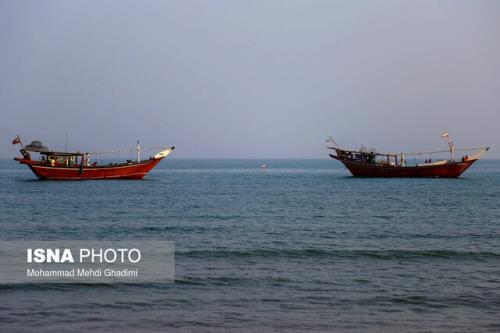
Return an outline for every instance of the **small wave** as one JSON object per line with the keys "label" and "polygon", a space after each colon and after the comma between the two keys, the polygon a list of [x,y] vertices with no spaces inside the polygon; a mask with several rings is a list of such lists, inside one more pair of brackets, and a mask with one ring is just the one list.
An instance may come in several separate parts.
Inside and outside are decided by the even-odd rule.
{"label": "small wave", "polygon": [[245,276],[214,276],[208,277],[204,276],[202,277],[198,276],[194,277],[188,276],[184,276],[176,278],[175,283],[178,284],[195,286],[216,285],[241,285],[258,284],[265,280],[265,282],[272,286],[279,286],[290,282],[293,280],[288,278],[279,276],[278,277],[274,276],[257,277]]}
{"label": "small wave", "polygon": [[407,294],[409,295],[387,296],[378,296],[372,297],[358,301],[358,303],[365,304],[378,304],[382,305],[393,304],[407,305],[426,306],[422,309],[428,308],[430,309],[437,308],[455,307],[459,305],[485,309],[496,309],[498,306],[498,302],[494,299],[486,297],[479,297],[475,295],[449,296],[429,295]]}
{"label": "small wave", "polygon": [[142,227],[138,229],[140,232],[151,233],[176,232],[198,232],[211,231],[211,232],[224,229],[220,226],[198,226],[194,225],[192,226],[158,226]]}
{"label": "small wave", "polygon": [[177,255],[182,256],[196,258],[273,258],[277,257],[286,258],[306,258],[310,257],[341,258],[369,258],[385,260],[404,259],[434,258],[451,259],[477,259],[500,258],[500,253],[488,252],[455,251],[447,250],[362,250],[358,249],[354,250],[338,250],[312,249],[259,249],[237,250],[229,250],[225,249],[204,251],[200,250],[186,251],[177,251]]}
{"label": "small wave", "polygon": [[375,218],[386,220],[390,220],[393,219],[393,216],[385,215],[373,215],[374,219]]}

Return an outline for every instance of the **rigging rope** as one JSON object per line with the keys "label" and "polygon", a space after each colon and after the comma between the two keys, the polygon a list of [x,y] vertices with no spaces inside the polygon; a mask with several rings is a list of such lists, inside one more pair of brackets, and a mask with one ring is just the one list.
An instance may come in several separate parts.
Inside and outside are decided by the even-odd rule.
{"label": "rigging rope", "polygon": [[[437,151],[421,152],[417,152],[403,153],[406,155],[424,155],[431,154],[444,153],[448,153],[451,151],[449,150],[440,150],[442,151]],[[455,149],[454,152],[469,151],[481,151],[485,152],[485,151],[489,150],[489,147],[478,147],[474,148],[467,148]]]}
{"label": "rigging rope", "polygon": [[[106,151],[94,152],[90,152],[87,154],[93,155],[110,154],[124,152],[130,152],[132,157],[133,152],[137,152],[137,148],[131,148],[127,149],[115,149]],[[162,145],[164,146],[155,146],[145,147],[141,147],[141,151],[146,150],[165,150],[171,147],[167,145]]]}

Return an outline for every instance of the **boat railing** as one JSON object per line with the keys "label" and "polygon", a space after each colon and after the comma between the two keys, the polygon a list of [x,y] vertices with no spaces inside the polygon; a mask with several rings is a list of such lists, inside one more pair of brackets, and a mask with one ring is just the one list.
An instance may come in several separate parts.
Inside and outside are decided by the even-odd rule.
{"label": "boat railing", "polygon": [[[136,148],[130,148],[120,149],[116,148],[118,149],[113,149],[105,151],[94,152],[90,152],[87,154],[91,155],[112,154],[126,152],[134,152],[138,149]],[[143,151],[164,150],[165,150],[171,147],[172,146],[166,145],[162,145],[160,146],[140,147],[140,150]]]}
{"label": "boat railing", "polygon": [[[406,156],[413,156],[428,155],[448,153],[451,151],[447,150],[432,151],[414,152],[392,153],[381,153],[364,151],[356,150],[349,150],[343,149],[336,147],[328,147],[326,148],[348,154],[362,154],[375,156],[394,157],[399,157],[402,153]],[[454,153],[461,152],[477,151],[477,153],[470,156],[481,156],[491,148],[489,147],[475,147],[473,148],[464,148],[454,149]]]}
{"label": "boat railing", "polygon": [[[395,166],[405,166],[412,164],[419,166],[439,163],[443,163],[456,160],[452,157],[457,153],[467,153],[461,157],[462,161],[467,160],[478,160],[483,154],[489,150],[489,147],[478,147],[453,149],[451,158],[437,157],[431,158],[431,156],[435,156],[441,154],[450,153],[450,150],[429,151],[421,152],[391,153],[381,153],[356,150],[347,150],[336,147],[326,147],[335,151],[337,156],[340,159],[350,160],[370,164],[386,165]],[[419,159],[423,159],[425,155],[427,158],[422,163],[417,160]],[[476,152],[468,156],[467,152]],[[411,161],[413,158],[413,163],[407,163]]]}
{"label": "boat railing", "polygon": [[[91,166],[96,166],[97,159],[101,165],[104,161],[108,165],[128,164],[132,162],[133,156],[126,162],[121,163],[111,162],[109,160],[114,158],[109,155],[115,154],[118,160],[120,157],[120,153],[130,153],[131,155],[135,152],[142,154],[145,152],[150,152],[169,149],[172,146],[164,145],[159,146],[141,147],[138,152],[136,148],[120,149],[113,149],[105,151],[80,153],[79,151],[75,152],[39,151],[41,160],[39,162],[42,164],[61,167],[74,167],[81,164],[86,167]],[[91,161],[91,156],[94,156],[93,163]],[[154,154],[150,154],[152,159]],[[20,151],[23,153],[23,149]]]}
{"label": "boat railing", "polygon": [[[475,147],[471,148],[464,148],[454,149],[454,152],[459,152],[478,151],[481,155],[483,154],[491,148],[489,147]],[[435,151],[415,152],[408,152],[402,153],[408,156],[414,155],[418,156],[419,155],[427,155],[431,154],[448,153],[451,151],[449,150],[438,150],[440,151]]]}

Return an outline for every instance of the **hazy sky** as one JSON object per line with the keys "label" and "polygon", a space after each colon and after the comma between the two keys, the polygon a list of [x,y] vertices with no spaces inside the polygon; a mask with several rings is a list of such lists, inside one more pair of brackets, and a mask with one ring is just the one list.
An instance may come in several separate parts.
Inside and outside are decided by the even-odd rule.
{"label": "hazy sky", "polygon": [[37,138],[53,149],[64,149],[64,136],[68,132],[70,148],[91,151],[133,146],[138,137],[143,144],[171,144],[177,146],[175,157],[278,157],[326,157],[325,140],[330,134],[342,145],[353,148],[362,144],[384,151],[408,151],[446,148],[446,142],[439,137],[442,130],[448,130],[458,146],[491,145],[492,149],[487,157],[500,157],[500,1],[350,1],[271,1],[204,0],[200,1],[14,1],[0,0],[0,157],[10,157],[17,152],[9,143],[18,132],[28,142]]}

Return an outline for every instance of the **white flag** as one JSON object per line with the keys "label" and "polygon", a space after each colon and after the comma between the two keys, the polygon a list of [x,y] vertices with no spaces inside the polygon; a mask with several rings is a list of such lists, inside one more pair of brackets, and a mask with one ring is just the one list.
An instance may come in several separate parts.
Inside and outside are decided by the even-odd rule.
{"label": "white flag", "polygon": [[446,131],[442,133],[441,136],[441,137],[446,138],[449,136],[449,133]]}

